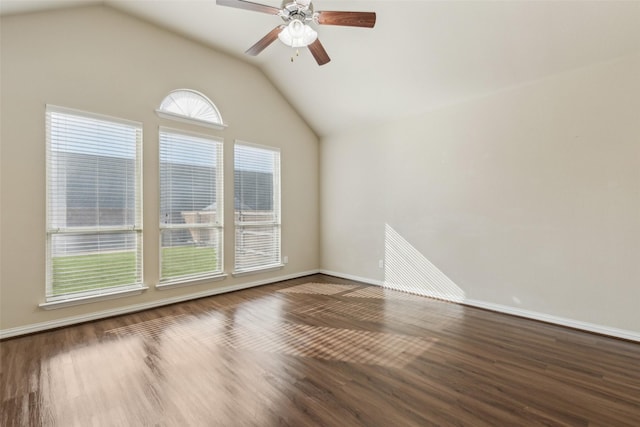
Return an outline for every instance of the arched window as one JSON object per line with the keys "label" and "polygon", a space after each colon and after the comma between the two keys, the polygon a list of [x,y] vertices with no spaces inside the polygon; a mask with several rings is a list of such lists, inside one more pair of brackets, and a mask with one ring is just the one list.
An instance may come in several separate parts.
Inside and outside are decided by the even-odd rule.
{"label": "arched window", "polygon": [[171,92],[165,97],[156,111],[161,117],[193,123],[218,129],[222,129],[226,127],[222,119],[220,112],[211,100],[201,93],[190,89],[179,89]]}

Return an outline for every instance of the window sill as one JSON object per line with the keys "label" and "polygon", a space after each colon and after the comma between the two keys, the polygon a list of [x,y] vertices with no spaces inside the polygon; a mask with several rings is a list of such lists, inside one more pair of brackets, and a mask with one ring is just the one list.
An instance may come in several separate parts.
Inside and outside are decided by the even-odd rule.
{"label": "window sill", "polygon": [[273,265],[244,270],[241,270],[232,272],[233,277],[240,277],[254,274],[263,273],[280,270],[286,265],[282,264],[276,264]]}
{"label": "window sill", "polygon": [[63,308],[78,305],[113,299],[137,295],[141,294],[149,288],[143,285],[130,288],[100,294],[62,299],[46,302],[38,305],[41,309],[49,310]]}
{"label": "window sill", "polygon": [[179,279],[160,283],[156,285],[156,289],[161,290],[165,290],[201,284],[205,282],[218,281],[225,279],[229,275],[225,274],[218,274],[218,275],[202,277]]}

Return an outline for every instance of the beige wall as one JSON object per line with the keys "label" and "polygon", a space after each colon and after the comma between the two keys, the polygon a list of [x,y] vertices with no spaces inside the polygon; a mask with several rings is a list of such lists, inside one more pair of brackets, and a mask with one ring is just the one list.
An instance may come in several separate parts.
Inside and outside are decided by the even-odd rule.
{"label": "beige wall", "polygon": [[[92,7],[1,18],[1,217],[0,328],[4,330],[179,297],[214,289],[293,275],[315,270],[319,267],[318,141],[316,136],[260,71],[251,65],[105,7]],[[282,253],[289,256],[289,264],[279,271],[176,289],[159,291],[153,287],[158,281],[158,126],[162,125],[202,132],[199,128],[161,119],[153,112],[167,92],[180,88],[191,88],[206,94],[216,103],[229,127],[226,131],[208,131],[225,139],[225,216],[227,220],[225,235],[225,272],[233,270],[233,140],[238,139],[281,148],[282,168]],[[48,311],[38,308],[45,296],[45,104],[53,104],[142,122],[144,135],[144,281],[151,288],[142,295]]]}
{"label": "beige wall", "polygon": [[[321,264],[323,269],[422,293],[555,320],[564,319],[570,324],[594,326],[596,330],[618,329],[640,337],[640,54],[573,71],[420,116],[324,138],[321,143]],[[382,270],[378,260],[386,261]]]}
{"label": "beige wall", "polygon": [[[322,168],[318,170],[318,139],[257,68],[102,6],[1,18],[0,249],[0,329],[8,330],[184,297],[201,292],[312,271],[321,266],[327,270],[435,296],[483,303],[640,333],[640,261],[640,56],[636,55],[574,71],[427,114],[324,138],[320,147]],[[283,253],[291,262],[280,271],[163,291],[153,288],[158,280],[158,167],[157,133],[159,124],[201,131],[159,119],[153,111],[168,91],[184,87],[198,90],[213,98],[230,128],[211,133],[225,138],[226,192],[225,272],[233,267],[232,146],[234,138],[282,148]],[[149,290],[138,296],[48,311],[37,308],[45,293],[45,145],[44,108],[47,103],[135,120],[144,123],[144,273]],[[322,191],[320,208],[318,199],[319,173]],[[321,215],[322,241],[317,229]]]}

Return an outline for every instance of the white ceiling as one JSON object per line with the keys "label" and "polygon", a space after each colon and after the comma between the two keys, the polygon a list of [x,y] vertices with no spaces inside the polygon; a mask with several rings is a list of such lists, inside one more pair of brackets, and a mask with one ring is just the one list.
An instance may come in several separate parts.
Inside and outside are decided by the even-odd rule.
{"label": "white ceiling", "polygon": [[[374,11],[378,14],[375,29],[322,26],[318,28],[319,37],[333,61],[320,68],[306,49],[300,50],[300,57],[291,63],[292,49],[276,42],[255,58],[243,55],[244,51],[282,21],[278,17],[216,5],[213,0],[0,0],[0,13],[9,14],[82,4],[104,4],[157,24],[257,65],[289,100],[319,136],[324,136],[352,127],[424,112],[572,69],[640,51],[640,1],[424,1],[314,0],[315,10],[341,10]],[[253,0],[267,5],[280,6],[281,0]]]}

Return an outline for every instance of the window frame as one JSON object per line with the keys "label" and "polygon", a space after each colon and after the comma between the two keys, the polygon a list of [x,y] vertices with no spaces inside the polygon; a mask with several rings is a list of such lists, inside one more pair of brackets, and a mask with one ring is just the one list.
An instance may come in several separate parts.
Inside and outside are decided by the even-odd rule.
{"label": "window frame", "polygon": [[[204,94],[195,90],[183,88],[173,90],[166,95],[161,102],[159,107],[155,110],[158,116],[167,119],[211,128],[219,130],[223,130],[228,127],[224,122],[220,111],[214,103]],[[199,100],[201,104],[206,105],[214,111],[219,120],[215,121],[207,120],[190,115],[185,115],[163,109],[162,106],[167,99],[180,92],[186,92],[196,96],[194,98]]]}
{"label": "window frame", "polygon": [[[52,309],[119,297],[139,294],[148,289],[144,284],[143,255],[143,196],[142,171],[143,127],[142,123],[92,112],[47,104],[45,110],[46,168],[45,178],[46,182],[45,221],[46,243],[46,271],[45,302],[38,306],[47,309]],[[57,131],[52,123],[52,117],[56,114],[77,117],[81,119],[100,121],[115,127],[119,125],[130,128],[135,132],[134,183],[133,193],[134,203],[134,220],[132,225],[119,225],[103,226],[99,225],[85,226],[70,226],[65,224],[65,227],[54,226],[57,209],[53,207],[52,197],[59,194],[54,194],[55,186],[53,175],[54,164],[53,133]],[[100,236],[112,233],[131,233],[135,233],[135,282],[118,286],[107,286],[89,290],[68,292],[54,295],[54,271],[53,240],[55,235]],[[65,207],[68,202],[66,198],[71,193],[64,191]]]}
{"label": "window frame", "polygon": [[[163,126],[159,126],[158,131],[158,178],[159,201],[158,205],[159,231],[159,256],[158,260],[159,264],[158,281],[156,288],[163,289],[186,286],[204,281],[212,281],[224,279],[226,275],[224,271],[224,147],[224,139],[220,137]],[[209,141],[216,145],[216,198],[215,202],[217,211],[215,223],[199,225],[175,224],[162,224],[162,202],[163,198],[162,179],[162,140],[161,133],[165,133],[179,135],[183,137],[191,137]],[[163,230],[191,229],[216,229],[219,238],[218,245],[219,250],[218,257],[218,270],[200,274],[193,274],[178,276],[173,276],[163,279],[162,272],[163,244],[162,240]]]}
{"label": "window frame", "polygon": [[[263,145],[236,139],[234,142],[234,248],[234,265],[233,276],[237,277],[252,274],[260,273],[282,269],[284,266],[282,259],[282,215],[281,184],[282,178],[281,153],[281,149],[278,147]],[[235,193],[237,184],[236,179],[236,147],[241,146],[247,148],[268,151],[276,156],[274,163],[273,192],[274,220],[269,222],[239,221],[238,214],[235,204]],[[267,226],[272,226],[277,233],[277,246],[276,261],[271,263],[241,268],[238,263],[240,245],[238,245],[238,235],[239,229],[250,229],[256,227],[264,227]]]}

